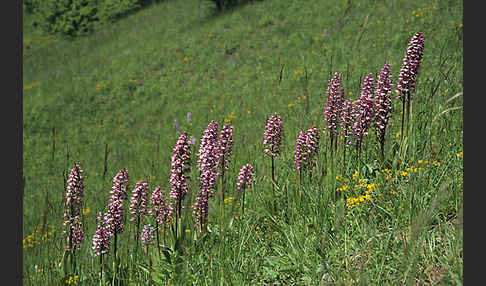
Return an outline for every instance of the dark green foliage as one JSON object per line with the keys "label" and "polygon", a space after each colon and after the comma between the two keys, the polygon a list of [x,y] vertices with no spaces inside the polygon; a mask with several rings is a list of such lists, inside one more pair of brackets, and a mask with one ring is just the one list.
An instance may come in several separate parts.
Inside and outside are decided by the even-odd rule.
{"label": "dark green foliage", "polygon": [[99,21],[98,12],[98,4],[99,0],[46,0],[42,1],[39,1],[35,11],[36,25],[46,32],[53,34],[60,34],[64,36],[72,37],[87,33],[93,30],[95,26]]}
{"label": "dark green foliage", "polygon": [[99,2],[99,10],[98,14],[99,18],[103,21],[113,21],[121,17],[125,16],[129,13],[135,11],[141,7],[141,2],[145,2],[142,0],[104,0]]}
{"label": "dark green foliage", "polygon": [[23,3],[23,9],[26,13],[31,14],[37,9],[38,5],[38,1],[36,0],[24,0]]}
{"label": "dark green foliage", "polygon": [[253,2],[253,0],[206,0],[214,3],[216,11],[220,12],[225,10],[233,8],[237,6],[245,4],[251,2]]}
{"label": "dark green foliage", "polygon": [[44,0],[27,0],[24,8],[27,12],[35,15],[35,25],[44,31],[51,34],[58,34],[70,37],[74,37],[88,33],[93,31],[99,23],[111,22],[132,12],[137,10],[141,7],[149,4],[153,1],[141,0]]}

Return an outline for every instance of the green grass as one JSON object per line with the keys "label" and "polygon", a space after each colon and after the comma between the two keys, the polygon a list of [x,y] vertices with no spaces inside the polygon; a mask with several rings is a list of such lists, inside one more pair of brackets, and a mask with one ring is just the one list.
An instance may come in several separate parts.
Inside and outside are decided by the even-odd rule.
{"label": "green grass", "polygon": [[[195,234],[189,210],[183,229],[189,229],[168,262],[163,256],[159,259],[152,246],[153,269],[151,275],[155,285],[250,285],[282,284],[287,285],[392,285],[462,284],[463,274],[462,218],[463,192],[462,144],[463,131],[462,96],[452,97],[463,91],[462,1],[258,1],[213,17],[203,3],[193,0],[162,2],[129,16],[86,37],[68,41],[41,34],[31,28],[28,15],[24,16],[24,153],[24,238],[46,223],[54,229],[47,240],[24,248],[24,284],[29,285],[58,285],[67,279],[61,264],[65,242],[62,237],[64,187],[63,177],[77,161],[85,172],[85,205],[90,211],[85,217],[85,237],[77,259],[79,285],[96,285],[100,263],[92,257],[91,245],[98,211],[105,211],[113,176],[122,168],[127,168],[130,176],[130,193],[137,180],[148,180],[152,190],[158,184],[167,192],[171,152],[179,134],[174,128],[174,119],[178,120],[181,129],[196,137],[198,147],[203,130],[212,119],[222,125],[227,118],[234,127],[233,155],[227,175],[226,197],[237,197],[236,180],[240,166],[250,162],[256,170],[254,186],[246,192],[245,218],[236,217],[229,226],[221,223],[218,196],[210,201],[209,233]],[[340,155],[333,159],[327,151],[328,137],[322,137],[318,169],[310,184],[306,179],[301,187],[293,167],[293,151],[298,132],[314,125],[324,127],[322,114],[330,71],[342,72],[346,96],[355,99],[359,93],[363,76],[371,71],[375,79],[385,60],[391,64],[393,81],[396,82],[406,47],[412,35],[420,31],[425,34],[425,47],[416,93],[413,98],[411,128],[406,156],[400,164],[392,164],[398,157],[401,106],[398,100],[393,101],[393,113],[386,140],[386,156],[390,164],[379,163],[379,146],[373,131],[365,139],[358,177],[379,185],[372,193],[372,198],[351,209],[346,206],[347,198],[365,194],[353,175],[358,167],[355,151],[350,147],[343,163]],[[277,201],[278,215],[273,212],[270,159],[263,156],[262,140],[266,118],[275,111],[282,116],[285,131],[281,158],[276,159]],[[132,257],[134,224],[127,222],[127,231],[120,237],[121,275],[126,279],[124,285],[137,285],[148,280],[147,258],[139,248],[138,258]],[[197,172],[194,164],[186,206],[192,205],[198,190]],[[226,219],[241,211],[235,198],[235,208],[226,207]],[[107,174],[103,180],[105,143],[108,147]],[[422,168],[402,176],[407,167]],[[192,112],[192,124],[186,122],[186,112]],[[385,167],[392,171],[389,179],[384,172]],[[346,183],[349,190],[337,192]],[[170,239],[167,246],[175,247]]]}

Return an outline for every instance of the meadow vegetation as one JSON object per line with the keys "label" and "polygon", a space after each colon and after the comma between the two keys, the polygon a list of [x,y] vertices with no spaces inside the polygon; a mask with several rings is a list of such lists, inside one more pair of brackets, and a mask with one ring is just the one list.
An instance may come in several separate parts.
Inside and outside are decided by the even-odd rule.
{"label": "meadow vegetation", "polygon": [[[459,0],[394,1],[280,0],[255,1],[215,15],[208,1],[189,0],[185,1],[162,1],[101,27],[91,34],[67,40],[35,30],[27,12],[24,17],[23,76],[23,146],[24,200],[23,253],[24,285],[462,285],[463,275],[463,3]],[[380,75],[385,63],[389,64],[391,110],[385,128],[380,130],[376,112],[370,113],[373,120],[365,124],[355,124],[359,103],[366,102],[366,94],[376,99]],[[425,37],[414,91],[398,99],[397,86],[408,45],[417,32]],[[333,132],[328,101],[334,83],[349,108],[349,125],[339,117]]]}

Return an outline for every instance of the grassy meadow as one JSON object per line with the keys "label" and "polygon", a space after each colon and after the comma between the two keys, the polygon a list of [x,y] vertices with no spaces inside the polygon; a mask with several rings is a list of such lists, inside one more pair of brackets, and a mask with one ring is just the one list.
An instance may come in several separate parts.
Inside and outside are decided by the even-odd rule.
{"label": "grassy meadow", "polygon": [[[25,177],[23,243],[24,285],[462,285],[463,275],[463,29],[463,2],[458,0],[393,1],[281,0],[256,1],[215,16],[209,4],[198,0],[163,1],[105,26],[89,36],[67,41],[34,30],[29,15],[24,15],[23,87],[23,172]],[[386,60],[391,66],[391,77],[395,86],[409,41],[416,32],[423,32],[425,44],[415,92],[412,96],[408,136],[401,134],[402,103],[393,95],[392,110],[386,132],[384,160],[380,160],[380,146],[373,128],[365,135],[359,159],[354,145],[345,147],[340,138],[332,150],[323,114],[328,83],[334,72],[340,72],[346,98],[354,100],[359,97],[365,75],[369,73],[376,79]],[[147,181],[151,191],[159,185],[168,198],[172,151],[182,131],[197,139],[192,149],[190,177],[177,232],[173,225],[159,231],[162,252],[154,245],[147,248],[136,244],[136,223],[129,221],[129,201],[136,182]],[[202,135],[211,120],[234,127],[232,154],[224,179],[225,200],[221,202],[222,181],[218,178],[215,197],[209,199],[209,220],[203,232],[194,223],[192,207],[200,188],[197,155]],[[113,241],[109,252],[103,256],[103,277],[100,281],[100,261],[92,249],[97,212],[106,212],[113,178],[122,169],[128,169],[129,181],[125,228],[117,243],[117,262],[113,258]],[[64,217],[67,176],[77,162],[84,172],[83,241],[72,260],[65,250]],[[299,132],[316,125],[320,135],[317,163],[310,178],[294,169],[294,149]],[[262,145],[266,120],[276,112],[281,116],[284,130],[281,154],[273,166]],[[244,212],[242,216],[242,194],[237,187],[238,172],[245,163],[254,166],[253,186],[245,190]],[[142,223],[156,225],[148,215]]]}

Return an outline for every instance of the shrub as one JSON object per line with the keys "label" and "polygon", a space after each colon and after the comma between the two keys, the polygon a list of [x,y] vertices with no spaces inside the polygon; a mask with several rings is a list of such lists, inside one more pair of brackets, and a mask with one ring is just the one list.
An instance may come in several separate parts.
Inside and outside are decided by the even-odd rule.
{"label": "shrub", "polygon": [[98,15],[101,21],[113,21],[121,17],[125,16],[129,13],[134,11],[140,8],[143,0],[104,0],[99,3],[99,10]]}
{"label": "shrub", "polygon": [[38,0],[24,0],[23,3],[23,9],[26,13],[31,14],[33,14],[36,9],[37,9],[38,5]]}
{"label": "shrub", "polygon": [[247,2],[252,2],[248,0],[206,0],[212,2],[215,4],[215,9],[219,12],[220,12],[227,9],[238,6],[238,5],[243,4]]}
{"label": "shrub", "polygon": [[72,37],[87,33],[93,30],[95,26],[99,21],[98,12],[98,2],[102,0],[44,0],[36,2],[38,5],[35,12],[36,23],[43,31],[53,34],[60,34]]}
{"label": "shrub", "polygon": [[25,7],[26,11],[32,11],[35,15],[35,25],[39,27],[44,31],[51,34],[60,34],[64,36],[73,37],[92,32],[96,26],[102,23],[115,20],[128,14],[140,8],[147,0],[41,0],[26,0],[30,3]]}

